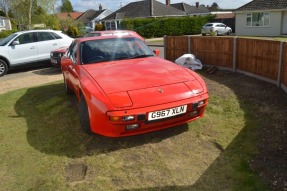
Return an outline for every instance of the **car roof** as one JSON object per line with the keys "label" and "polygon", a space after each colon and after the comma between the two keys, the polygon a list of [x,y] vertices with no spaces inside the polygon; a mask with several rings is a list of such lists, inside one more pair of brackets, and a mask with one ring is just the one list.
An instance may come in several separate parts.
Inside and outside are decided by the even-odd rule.
{"label": "car roof", "polygon": [[59,30],[45,29],[46,30],[43,29],[39,30],[31,30],[19,31],[14,34],[22,34],[30,32],[54,32],[61,33],[63,32]]}

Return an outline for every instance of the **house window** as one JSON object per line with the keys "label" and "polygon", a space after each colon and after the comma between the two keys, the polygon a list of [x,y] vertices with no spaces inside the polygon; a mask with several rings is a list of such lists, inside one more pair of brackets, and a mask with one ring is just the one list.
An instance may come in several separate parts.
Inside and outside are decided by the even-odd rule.
{"label": "house window", "polygon": [[5,23],[3,19],[0,19],[0,27],[5,27]]}
{"label": "house window", "polygon": [[114,20],[112,23],[111,21],[111,30],[116,30],[116,24]]}
{"label": "house window", "polygon": [[246,26],[269,26],[270,22],[270,20],[269,13],[249,13],[247,14],[246,15]]}

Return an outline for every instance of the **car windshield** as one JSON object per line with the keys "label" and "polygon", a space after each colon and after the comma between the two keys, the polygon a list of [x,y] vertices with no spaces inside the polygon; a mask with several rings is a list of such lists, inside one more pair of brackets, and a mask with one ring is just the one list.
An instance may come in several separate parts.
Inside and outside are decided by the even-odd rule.
{"label": "car windshield", "polygon": [[2,40],[0,42],[0,46],[4,46],[8,43],[15,37],[18,35],[16,34],[12,34]]}
{"label": "car windshield", "polygon": [[92,40],[81,43],[81,60],[82,64],[96,63],[98,62],[111,61],[127,59],[133,59],[137,58],[150,57],[155,55],[150,48],[145,45],[142,41],[136,38],[131,37],[129,38],[112,38],[96,40]]}

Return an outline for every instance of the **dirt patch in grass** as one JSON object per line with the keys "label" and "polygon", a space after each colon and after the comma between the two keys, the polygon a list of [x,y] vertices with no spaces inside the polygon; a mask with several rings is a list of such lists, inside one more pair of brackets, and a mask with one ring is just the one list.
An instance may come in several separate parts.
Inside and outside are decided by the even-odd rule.
{"label": "dirt patch in grass", "polygon": [[82,163],[73,163],[75,164],[70,164],[66,166],[65,170],[66,174],[66,178],[68,182],[71,182],[80,181],[84,180],[88,169],[87,165],[86,165]]}

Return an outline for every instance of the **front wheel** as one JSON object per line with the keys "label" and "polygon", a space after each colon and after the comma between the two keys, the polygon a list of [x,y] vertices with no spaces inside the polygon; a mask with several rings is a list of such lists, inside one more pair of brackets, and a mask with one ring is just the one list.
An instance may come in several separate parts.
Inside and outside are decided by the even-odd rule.
{"label": "front wheel", "polygon": [[64,83],[65,91],[67,95],[72,95],[73,93],[73,92],[69,87],[67,84],[65,77],[64,78]]}
{"label": "front wheel", "polygon": [[0,59],[0,76],[4,76],[7,72],[8,71],[8,67],[7,63],[3,60]]}
{"label": "front wheel", "polygon": [[82,128],[84,132],[88,134],[92,134],[92,132],[90,126],[90,120],[89,115],[88,106],[84,97],[84,95],[81,95],[80,101],[79,104],[79,109],[80,123]]}
{"label": "front wheel", "polygon": [[231,33],[230,29],[227,33],[227,35],[230,35]]}

